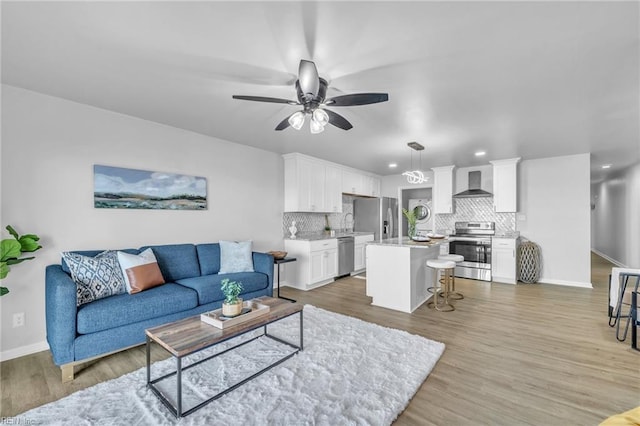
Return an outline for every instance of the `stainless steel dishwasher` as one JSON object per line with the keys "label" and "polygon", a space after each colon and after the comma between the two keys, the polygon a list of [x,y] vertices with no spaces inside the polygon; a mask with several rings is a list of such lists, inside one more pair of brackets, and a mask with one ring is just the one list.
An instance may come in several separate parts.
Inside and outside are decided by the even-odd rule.
{"label": "stainless steel dishwasher", "polygon": [[338,276],[344,276],[349,274],[354,271],[354,237],[337,237],[338,243]]}

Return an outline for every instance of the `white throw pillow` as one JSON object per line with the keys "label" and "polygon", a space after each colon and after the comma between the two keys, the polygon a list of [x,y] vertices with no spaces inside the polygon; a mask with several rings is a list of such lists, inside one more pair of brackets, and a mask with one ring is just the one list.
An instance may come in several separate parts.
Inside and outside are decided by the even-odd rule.
{"label": "white throw pillow", "polygon": [[254,272],[252,252],[252,241],[237,242],[233,241],[219,241],[221,254],[219,274],[243,272]]}
{"label": "white throw pillow", "polygon": [[127,292],[131,294],[132,290],[131,283],[127,273],[127,269],[152,263],[157,263],[156,258],[151,248],[149,248],[137,255],[131,254],[119,251],[118,250],[117,255],[124,279]]}

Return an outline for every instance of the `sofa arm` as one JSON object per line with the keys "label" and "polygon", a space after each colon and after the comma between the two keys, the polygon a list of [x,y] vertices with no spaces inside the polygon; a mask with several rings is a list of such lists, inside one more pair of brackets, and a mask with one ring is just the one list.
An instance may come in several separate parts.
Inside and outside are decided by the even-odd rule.
{"label": "sofa arm", "polygon": [[63,271],[60,265],[49,265],[46,269],[45,287],[46,307],[46,326],[47,338],[55,364],[60,365],[74,361],[74,343],[76,336],[77,302],[76,285],[68,274]]}
{"label": "sofa arm", "polygon": [[253,252],[254,271],[266,274],[268,277],[269,288],[273,291],[273,279],[274,263],[274,259],[272,255],[265,253]]}

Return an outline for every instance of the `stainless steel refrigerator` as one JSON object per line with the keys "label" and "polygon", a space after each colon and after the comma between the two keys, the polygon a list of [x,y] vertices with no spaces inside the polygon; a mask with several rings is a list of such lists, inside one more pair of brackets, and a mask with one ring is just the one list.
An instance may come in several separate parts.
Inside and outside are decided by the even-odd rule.
{"label": "stainless steel refrigerator", "polygon": [[354,231],[359,232],[373,232],[375,240],[393,238],[398,237],[398,226],[397,222],[398,214],[398,203],[396,198],[384,197],[379,198],[359,198],[354,200]]}

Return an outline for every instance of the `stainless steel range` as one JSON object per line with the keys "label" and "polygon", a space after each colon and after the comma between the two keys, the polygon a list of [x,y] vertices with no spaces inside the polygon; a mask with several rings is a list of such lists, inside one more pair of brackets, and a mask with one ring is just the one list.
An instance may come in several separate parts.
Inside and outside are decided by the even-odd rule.
{"label": "stainless steel range", "polygon": [[491,238],[495,233],[495,222],[455,222],[455,236],[449,244],[449,250],[451,254],[463,255],[464,260],[456,265],[454,276],[486,281],[491,281]]}

